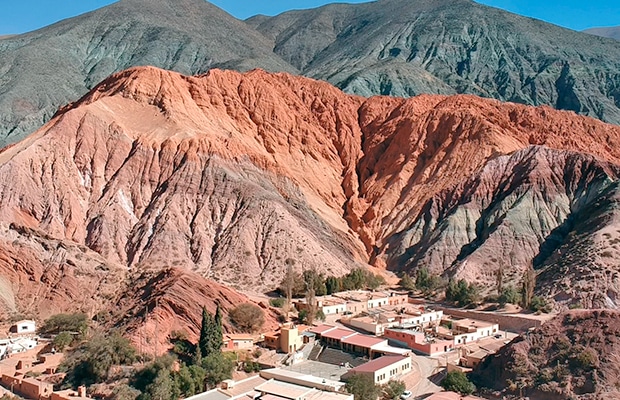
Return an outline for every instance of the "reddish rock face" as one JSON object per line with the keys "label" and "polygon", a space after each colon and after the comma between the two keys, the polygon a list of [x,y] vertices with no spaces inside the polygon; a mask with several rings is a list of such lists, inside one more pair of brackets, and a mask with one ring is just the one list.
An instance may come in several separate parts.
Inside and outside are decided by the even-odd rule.
{"label": "reddish rock face", "polygon": [[[189,77],[153,68],[135,68],[110,77],[80,101],[62,109],[52,121],[30,137],[0,152],[0,221],[38,229],[53,238],[83,245],[101,255],[106,261],[123,267],[131,278],[146,270],[156,273],[172,267],[209,278],[233,288],[257,292],[273,289],[280,282],[288,257],[297,260],[296,268],[311,266],[326,274],[343,274],[354,266],[372,265],[395,270],[416,268],[423,265],[485,283],[488,273],[504,267],[515,283],[526,263],[542,254],[540,249],[556,229],[587,206],[616,179],[620,152],[620,128],[567,112],[509,104],[467,96],[422,96],[409,99],[349,96],[327,84],[309,79],[255,70],[245,74],[215,70],[204,76]],[[562,237],[558,245],[549,245],[538,265],[552,267],[546,260],[567,238]],[[516,234],[529,224],[527,240]],[[525,197],[533,207],[518,202]]]}

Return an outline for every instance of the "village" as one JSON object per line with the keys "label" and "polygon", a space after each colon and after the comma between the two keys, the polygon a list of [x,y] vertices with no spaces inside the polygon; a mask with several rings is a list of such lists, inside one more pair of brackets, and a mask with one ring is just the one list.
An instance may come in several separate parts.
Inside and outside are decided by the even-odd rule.
{"label": "village", "polygon": [[[226,380],[218,387],[191,397],[192,400],[233,400],[243,398],[270,400],[353,400],[353,395],[345,391],[345,383],[355,375],[368,376],[377,385],[384,385],[391,381],[401,381],[405,388],[400,398],[443,400],[477,398],[444,391],[438,383],[451,371],[468,372],[488,356],[493,354],[519,334],[540,325],[540,320],[458,309],[452,310],[429,304],[402,291],[392,290],[379,291],[351,290],[314,298],[314,306],[324,317],[324,321],[306,325],[290,322],[284,323],[275,331],[252,334],[224,334],[222,351],[227,352],[254,352],[261,348],[272,357],[262,357],[255,375],[245,375],[236,380]],[[30,400],[65,400],[88,399],[86,387],[69,390],[54,391],[54,383],[63,380],[56,371],[63,357],[47,340],[38,338],[34,321],[19,321],[12,327],[8,337],[0,340],[0,396],[15,394]],[[296,310],[302,311],[309,307],[305,298],[294,302]],[[500,326],[500,319],[506,326]]]}

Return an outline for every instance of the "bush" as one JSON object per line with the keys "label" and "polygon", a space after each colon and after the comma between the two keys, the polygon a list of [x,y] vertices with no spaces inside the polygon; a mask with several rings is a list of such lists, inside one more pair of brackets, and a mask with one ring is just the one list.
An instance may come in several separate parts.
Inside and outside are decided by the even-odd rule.
{"label": "bush", "polygon": [[97,336],[85,343],[77,349],[68,357],[62,363],[60,369],[66,371],[67,375],[65,381],[76,387],[80,385],[90,385],[96,383],[101,383],[107,380],[109,371],[112,366],[125,365],[132,365],[137,359],[136,351],[128,340],[122,337],[119,333],[115,332],[107,336]]}
{"label": "bush", "polygon": [[530,310],[536,312],[542,312],[547,313],[551,312],[551,307],[547,302],[545,298],[537,296],[534,296],[531,301],[530,306]]}
{"label": "bush", "polygon": [[470,394],[475,393],[476,389],[475,385],[471,382],[463,372],[459,371],[453,371],[448,373],[446,377],[442,382],[442,386],[445,390],[457,392],[463,394]]}
{"label": "bush", "polygon": [[246,373],[259,372],[260,370],[260,365],[258,362],[252,361],[246,361],[243,366],[244,370]]}
{"label": "bush", "polygon": [[445,297],[446,301],[454,302],[462,307],[471,305],[479,301],[479,291],[478,287],[474,284],[468,284],[467,280],[462,279],[457,282],[453,280],[450,281],[445,291]]}
{"label": "bush", "polygon": [[382,386],[382,400],[398,400],[400,396],[406,389],[406,385],[401,381],[395,380],[391,380],[386,384]]}
{"label": "bush", "polygon": [[67,332],[62,332],[56,336],[53,340],[53,345],[55,349],[62,352],[65,348],[71,345],[74,339],[73,335],[71,333]]}
{"label": "bush", "polygon": [[431,273],[425,266],[417,271],[416,279],[415,283],[415,287],[427,294],[429,294],[440,287],[442,285],[442,281],[440,277]]}
{"label": "bush", "polygon": [[508,286],[503,288],[502,292],[498,299],[498,303],[502,306],[509,303],[512,304],[518,304],[520,300],[520,293],[512,286]]}
{"label": "bush", "polygon": [[405,273],[403,273],[403,275],[399,282],[399,286],[404,289],[407,290],[411,291],[416,289],[415,282],[415,281],[409,274]]}
{"label": "bush", "polygon": [[281,308],[285,305],[286,301],[286,299],[282,298],[273,298],[269,300],[269,303],[272,307]]}
{"label": "bush", "polygon": [[352,375],[347,381],[345,386],[348,393],[354,394],[354,400],[376,400],[379,395],[382,389],[374,383],[373,378],[366,375]]}
{"label": "bush", "polygon": [[240,330],[246,332],[255,332],[263,326],[264,322],[264,312],[257,306],[250,303],[244,303],[231,310],[229,315],[232,323]]}
{"label": "bush", "polygon": [[81,335],[85,334],[88,327],[88,317],[82,313],[76,313],[74,314],[60,314],[54,315],[47,319],[39,329],[39,334],[59,334],[62,332],[66,332],[77,333]]}

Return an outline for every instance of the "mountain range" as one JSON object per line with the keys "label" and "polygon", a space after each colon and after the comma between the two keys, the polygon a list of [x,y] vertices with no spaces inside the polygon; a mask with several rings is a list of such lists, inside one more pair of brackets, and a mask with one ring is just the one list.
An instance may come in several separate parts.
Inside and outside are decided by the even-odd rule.
{"label": "mountain range", "polygon": [[613,39],[618,40],[620,40],[620,26],[618,27],[614,27],[594,28],[588,29],[583,32],[599,36]]}
{"label": "mountain range", "polygon": [[[244,74],[218,70],[193,78],[147,66],[112,75],[79,101],[64,108],[41,130],[0,152],[0,222],[8,227],[0,239],[8,246],[32,233],[97,254],[131,279],[171,268],[187,270],[239,290],[262,292],[275,289],[291,258],[299,268],[313,266],[326,275],[340,275],[354,267],[371,265],[395,271],[413,271],[426,266],[433,272],[492,286],[498,269],[503,271],[507,284],[518,285],[527,266],[533,262],[539,274],[538,292],[562,304],[616,307],[620,291],[616,260],[620,231],[617,227],[617,183],[620,172],[620,128],[569,112],[512,104],[466,95],[451,96],[427,95],[406,99],[391,97],[365,98],[346,94],[329,84],[284,73],[272,74],[257,69]],[[39,259],[54,259],[55,246],[35,246]],[[4,303],[24,307],[18,291],[6,296]],[[20,287],[18,275],[8,286]],[[75,268],[60,259],[62,268]]]}
{"label": "mountain range", "polygon": [[[0,145],[0,218],[0,319],[23,315],[43,318],[57,312],[84,311],[107,325],[128,328],[137,344],[146,331],[168,332],[178,326],[196,337],[202,305],[213,311],[218,303],[227,311],[241,302],[253,302],[247,295],[274,290],[292,259],[297,269],[314,267],[323,275],[342,275],[356,267],[413,273],[423,267],[439,275],[476,282],[488,294],[500,271],[507,285],[518,285],[531,264],[538,275],[536,291],[559,307],[616,308],[620,307],[620,192],[620,126],[620,83],[620,42],[571,31],[467,1],[421,0],[387,0],[355,5],[340,4],[239,21],[204,0],[123,0],[112,5],[37,31],[0,40]],[[275,315],[267,311],[267,326],[275,326]]]}
{"label": "mountain range", "polygon": [[55,24],[41,30],[0,40],[0,145],[14,143],[35,130],[51,118],[59,107],[76,100],[110,74],[133,66],[150,65],[187,74],[203,73],[212,68],[225,68],[244,71],[258,67],[271,71],[292,72],[327,81],[352,94],[408,96],[426,93],[437,94],[466,93],[532,105],[546,105],[587,115],[612,123],[620,123],[620,43],[568,30],[465,0],[454,1],[442,0],[384,0],[354,5],[334,4],[311,10],[288,12],[275,17],[258,16],[242,22],[203,0],[158,1],[122,0],[105,8]]}

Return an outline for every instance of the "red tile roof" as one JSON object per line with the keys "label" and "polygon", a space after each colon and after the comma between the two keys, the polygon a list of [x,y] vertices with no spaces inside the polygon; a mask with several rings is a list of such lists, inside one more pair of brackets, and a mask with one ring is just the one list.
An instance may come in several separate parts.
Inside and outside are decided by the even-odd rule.
{"label": "red tile roof", "polygon": [[356,332],[352,330],[344,328],[339,328],[326,332],[320,335],[324,338],[328,338],[333,339],[340,340],[344,337],[356,334]]}
{"label": "red tile roof", "polygon": [[360,334],[342,339],[342,343],[354,345],[367,348],[370,348],[375,345],[386,341],[386,339],[379,338]]}
{"label": "red tile roof", "polygon": [[410,357],[396,356],[384,356],[366,363],[352,369],[349,371],[362,372],[371,372],[373,373],[387,367],[404,359]]}
{"label": "red tile roof", "polygon": [[322,334],[328,330],[336,328],[335,326],[329,325],[324,325],[326,324],[310,328],[309,331],[316,334]]}

